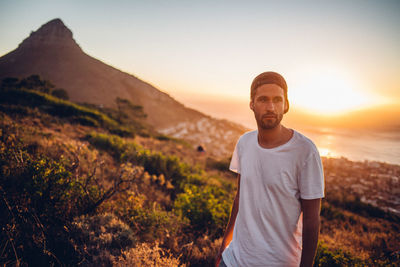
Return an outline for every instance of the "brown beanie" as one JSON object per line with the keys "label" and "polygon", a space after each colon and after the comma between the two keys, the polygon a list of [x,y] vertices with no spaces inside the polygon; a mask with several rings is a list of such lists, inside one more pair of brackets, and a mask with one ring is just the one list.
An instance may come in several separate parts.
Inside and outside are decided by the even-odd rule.
{"label": "brown beanie", "polygon": [[256,89],[260,86],[264,84],[275,84],[279,86],[284,90],[284,94],[287,101],[287,84],[284,78],[279,73],[273,72],[264,72],[255,77],[251,85],[251,99],[253,99],[256,92]]}

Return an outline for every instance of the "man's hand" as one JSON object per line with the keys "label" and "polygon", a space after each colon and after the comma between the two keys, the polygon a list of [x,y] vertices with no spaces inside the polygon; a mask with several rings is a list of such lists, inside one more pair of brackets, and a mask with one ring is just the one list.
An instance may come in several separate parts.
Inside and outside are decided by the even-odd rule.
{"label": "man's hand", "polygon": [[221,246],[215,260],[215,267],[218,267],[220,263],[222,256],[222,254],[226,247],[228,246],[232,239],[234,227],[239,208],[240,188],[240,174],[238,174],[237,186],[237,190],[235,198],[233,203],[230,217],[222,242]]}
{"label": "man's hand", "polygon": [[222,258],[222,253],[220,250],[219,253],[218,253],[216,258],[215,261],[215,267],[218,267]]}
{"label": "man's hand", "polygon": [[303,248],[301,258],[301,262],[300,267],[312,267],[314,259],[316,252],[318,242],[320,219],[320,215],[321,199],[310,199],[312,200],[301,199],[301,206],[303,214],[303,232],[302,236]]}

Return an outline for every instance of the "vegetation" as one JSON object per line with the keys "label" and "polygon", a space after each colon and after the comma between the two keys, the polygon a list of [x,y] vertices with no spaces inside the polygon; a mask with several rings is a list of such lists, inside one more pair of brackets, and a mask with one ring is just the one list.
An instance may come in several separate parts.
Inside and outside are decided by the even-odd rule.
{"label": "vegetation", "polygon": [[61,262],[75,264],[79,261],[82,251],[77,250],[69,241],[72,237],[69,229],[73,219],[84,214],[92,214],[104,201],[109,199],[115,194],[129,189],[131,181],[138,175],[139,171],[132,171],[127,175],[127,170],[123,170],[124,175],[113,177],[113,183],[107,186],[99,183],[99,179],[95,177],[95,173],[81,173],[79,166],[79,160],[78,156],[74,159],[61,156],[58,160],[52,158],[45,154],[28,152],[35,150],[36,143],[28,144],[22,142],[26,137],[13,134],[25,130],[12,124],[2,124],[0,130],[0,168],[1,172],[0,187],[2,198],[1,212],[3,216],[0,220],[2,227],[1,240],[4,240],[2,257],[10,261],[14,259],[16,264],[22,260],[37,265],[57,264]]}
{"label": "vegetation", "polygon": [[[194,148],[180,140],[157,134],[142,121],[145,117],[142,108],[122,99],[117,99],[117,108],[99,108],[89,104],[79,105],[53,96],[52,84],[37,77],[21,80],[8,78],[2,81],[0,92],[0,222],[0,264],[7,266],[14,265],[26,265],[41,266],[53,265],[94,266],[210,266],[221,243],[221,238],[227,222],[236,187],[235,177],[228,171],[229,159],[216,159],[198,156]],[[365,203],[345,192],[332,190],[327,184],[327,196],[322,205],[321,241],[318,248],[315,266],[397,266],[400,262],[398,251],[400,223],[397,216]]]}

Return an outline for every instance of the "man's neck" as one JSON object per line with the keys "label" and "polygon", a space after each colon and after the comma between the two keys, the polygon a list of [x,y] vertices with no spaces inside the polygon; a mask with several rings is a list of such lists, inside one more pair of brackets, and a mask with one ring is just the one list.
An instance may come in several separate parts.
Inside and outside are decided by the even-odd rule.
{"label": "man's neck", "polygon": [[258,128],[258,142],[261,147],[266,148],[273,148],[284,144],[290,140],[293,134],[293,130],[288,129],[282,125],[280,124],[274,128],[270,129],[263,129],[259,127]]}

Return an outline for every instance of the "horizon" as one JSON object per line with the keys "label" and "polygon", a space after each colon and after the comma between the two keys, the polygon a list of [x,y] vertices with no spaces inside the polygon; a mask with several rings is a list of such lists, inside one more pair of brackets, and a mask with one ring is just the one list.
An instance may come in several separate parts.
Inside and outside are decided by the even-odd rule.
{"label": "horizon", "polygon": [[[289,98],[290,108],[288,113],[283,116],[283,123],[289,127],[304,128],[307,126],[314,127],[320,126],[321,127],[357,129],[369,129],[378,127],[382,130],[400,129],[400,105],[388,104],[379,106],[367,107],[343,113],[335,114],[317,114],[292,104],[289,91]],[[198,93],[185,94],[170,95],[175,99],[188,107],[219,119],[226,119],[242,125],[252,130],[257,128],[253,113],[249,107],[250,99],[242,99],[229,97],[225,98],[221,96],[213,94],[206,95]]]}
{"label": "horizon", "polygon": [[[1,5],[2,20],[0,54],[3,55],[15,49],[29,34],[51,19],[60,18],[72,32],[76,41],[86,53],[114,67],[148,82],[178,100],[185,100],[183,104],[189,107],[199,107],[198,98],[207,99],[215,98],[247,102],[250,83],[257,74],[270,68],[283,74],[289,85],[289,98],[294,109],[304,113],[335,117],[359,110],[376,108],[380,106],[396,106],[400,101],[400,77],[399,71],[400,54],[397,48],[400,44],[400,20],[396,11],[400,11],[400,4],[396,2],[377,3],[368,1],[335,2],[322,4],[315,1],[306,1],[308,9],[296,3],[262,3],[254,0],[250,6],[234,2],[228,8],[220,2],[214,4],[210,2],[188,4],[178,1],[163,5],[157,1],[146,3],[128,3],[124,1],[111,7],[103,1],[98,7],[77,2],[57,3],[42,1],[34,3],[5,1]],[[84,21],[81,16],[90,8],[105,12],[106,7],[118,12],[119,16],[109,14],[112,24],[106,24],[101,16],[89,13]],[[219,109],[203,103],[199,111]],[[21,21],[15,14],[23,13],[29,12]],[[148,18],[149,11],[156,16]],[[313,34],[311,39],[303,34]],[[365,12],[359,15],[359,8]],[[258,34],[266,31],[266,36]],[[299,27],[297,32],[293,26]]]}

